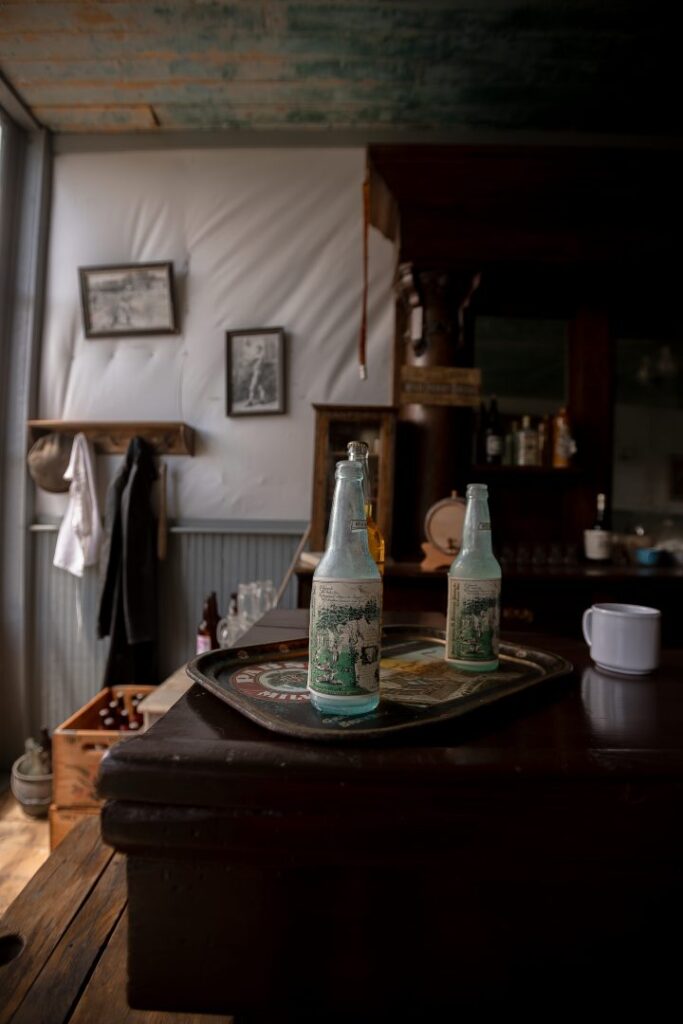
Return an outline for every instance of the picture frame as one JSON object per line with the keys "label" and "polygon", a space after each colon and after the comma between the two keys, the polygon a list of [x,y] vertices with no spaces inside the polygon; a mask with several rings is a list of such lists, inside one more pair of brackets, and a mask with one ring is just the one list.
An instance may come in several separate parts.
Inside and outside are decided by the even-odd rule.
{"label": "picture frame", "polygon": [[286,374],[285,333],[283,327],[269,328],[250,328],[226,332],[226,415],[233,416],[286,414]]}
{"label": "picture frame", "polygon": [[173,334],[178,332],[173,265],[171,261],[82,267],[78,270],[85,337],[90,338],[102,338]]}

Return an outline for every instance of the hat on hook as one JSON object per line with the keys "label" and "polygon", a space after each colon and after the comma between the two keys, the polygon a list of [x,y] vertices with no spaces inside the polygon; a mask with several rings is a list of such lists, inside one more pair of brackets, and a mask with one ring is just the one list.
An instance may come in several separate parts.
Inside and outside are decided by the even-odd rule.
{"label": "hat on hook", "polygon": [[28,470],[36,485],[49,492],[58,493],[68,491],[71,483],[63,478],[68,466],[73,442],[73,436],[54,432],[39,437],[32,446],[27,457]]}

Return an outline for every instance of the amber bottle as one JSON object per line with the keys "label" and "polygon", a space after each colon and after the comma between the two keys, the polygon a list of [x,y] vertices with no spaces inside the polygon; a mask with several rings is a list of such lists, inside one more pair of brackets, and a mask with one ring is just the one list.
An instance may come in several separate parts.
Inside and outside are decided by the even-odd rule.
{"label": "amber bottle", "polygon": [[220,617],[218,611],[216,593],[211,591],[204,603],[202,618],[197,630],[196,645],[196,653],[199,654],[218,648],[217,633],[217,627]]}

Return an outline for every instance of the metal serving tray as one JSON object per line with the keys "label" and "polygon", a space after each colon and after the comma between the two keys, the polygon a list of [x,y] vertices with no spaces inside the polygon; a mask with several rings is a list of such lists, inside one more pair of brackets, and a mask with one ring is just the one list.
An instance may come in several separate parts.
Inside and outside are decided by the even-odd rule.
{"label": "metal serving tray", "polygon": [[311,705],[306,688],[308,648],[307,639],[208,652],[193,659],[186,671],[199,684],[256,723],[272,731],[292,737],[328,741],[370,739],[454,718],[572,671],[572,664],[558,655],[517,644],[500,643],[500,668],[495,672],[474,674],[455,670],[444,661],[445,632],[422,626],[384,626],[380,672],[381,703],[374,712],[357,716],[322,715]]}

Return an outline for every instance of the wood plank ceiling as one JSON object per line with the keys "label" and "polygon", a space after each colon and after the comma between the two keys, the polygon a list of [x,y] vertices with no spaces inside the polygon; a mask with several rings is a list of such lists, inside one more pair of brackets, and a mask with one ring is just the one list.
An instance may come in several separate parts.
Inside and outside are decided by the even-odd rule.
{"label": "wood plank ceiling", "polygon": [[42,125],[56,132],[174,131],[228,129],[355,131],[370,137],[377,133],[491,131],[563,132],[679,136],[678,38],[657,5],[624,0],[405,0],[395,2],[223,0],[73,0],[0,0],[0,74]]}

